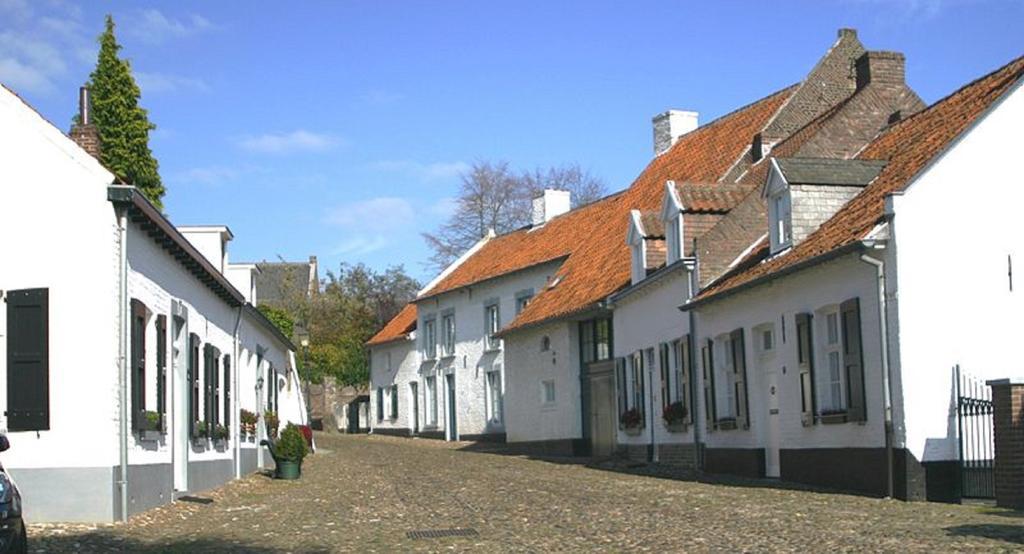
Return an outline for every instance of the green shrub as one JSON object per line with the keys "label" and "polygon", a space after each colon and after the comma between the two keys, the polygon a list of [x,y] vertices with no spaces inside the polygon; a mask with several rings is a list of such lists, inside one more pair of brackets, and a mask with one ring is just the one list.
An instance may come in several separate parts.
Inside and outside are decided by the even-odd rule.
{"label": "green shrub", "polygon": [[283,459],[302,463],[301,462],[308,452],[307,449],[306,441],[299,428],[292,424],[288,424],[281,434],[280,438],[275,445],[278,456]]}

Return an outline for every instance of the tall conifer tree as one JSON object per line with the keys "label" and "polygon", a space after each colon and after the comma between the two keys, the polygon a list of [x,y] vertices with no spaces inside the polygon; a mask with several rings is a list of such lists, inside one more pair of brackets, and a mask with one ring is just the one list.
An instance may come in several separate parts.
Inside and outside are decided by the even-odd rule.
{"label": "tall conifer tree", "polygon": [[96,67],[90,76],[89,84],[92,120],[99,133],[101,149],[100,161],[114,173],[126,179],[135,186],[157,207],[162,209],[162,200],[165,190],[158,172],[158,162],[153,156],[148,144],[149,134],[156,127],[148,119],[147,111],[138,105],[141,92],[132,75],[129,61],[119,58],[118,53],[121,48],[114,35],[115,24],[111,16],[107,14],[105,30],[99,37],[100,48]]}

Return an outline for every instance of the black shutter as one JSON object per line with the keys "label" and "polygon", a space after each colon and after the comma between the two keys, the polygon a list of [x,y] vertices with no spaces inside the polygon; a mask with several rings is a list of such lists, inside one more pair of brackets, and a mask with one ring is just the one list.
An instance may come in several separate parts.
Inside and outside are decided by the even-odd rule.
{"label": "black shutter", "polygon": [[709,432],[715,429],[717,416],[716,405],[714,375],[713,344],[713,340],[708,339],[702,351],[703,379],[704,397],[706,421],[707,428]]}
{"label": "black shutter", "polygon": [[391,407],[390,414],[392,419],[397,418],[398,414],[398,389],[397,385],[392,385],[391,390]]}
{"label": "black shutter", "polygon": [[232,411],[231,398],[231,359],[230,355],[223,356],[223,387],[224,391],[223,398],[223,423],[225,427],[229,427],[231,423],[231,415]]}
{"label": "black shutter", "polygon": [[659,344],[659,359],[661,378],[661,402],[663,409],[672,403],[671,394],[671,380],[669,358],[669,344],[664,342]]}
{"label": "black shutter", "polygon": [[131,309],[131,349],[130,358],[131,414],[131,423],[133,431],[145,429],[147,421],[145,415],[145,332],[146,310],[145,305],[137,299],[132,299],[130,303]]}
{"label": "black shutter", "polygon": [[214,347],[211,358],[213,363],[211,370],[211,375],[212,379],[211,390],[212,399],[211,408],[213,423],[215,426],[220,424],[221,418],[219,411],[220,403],[220,355],[218,350]]}
{"label": "black shutter", "polygon": [[7,300],[7,423],[9,431],[49,430],[49,365],[48,322],[48,289],[9,290]]}
{"label": "black shutter", "polygon": [[680,339],[679,346],[678,359],[677,363],[680,364],[680,376],[682,383],[680,387],[680,399],[686,408],[686,415],[684,419],[687,423],[692,423],[694,416],[691,398],[692,372],[690,356],[691,350],[691,338],[689,334]]}
{"label": "black shutter", "polygon": [[167,378],[167,320],[165,315],[158,315],[156,321],[157,343],[157,411],[160,415],[161,423],[161,428],[163,428],[162,422],[167,412],[166,406],[167,394],[166,388]]}
{"label": "black shutter", "polygon": [[639,393],[638,405],[637,407],[641,416],[642,427],[646,425],[646,397],[645,374],[647,369],[646,365],[647,363],[646,354],[642,349],[639,353],[640,364],[638,373]]}
{"label": "black shutter", "polygon": [[189,339],[188,374],[187,378],[190,391],[188,406],[188,417],[189,421],[188,432],[190,438],[196,436],[196,425],[199,420],[199,387],[198,376],[200,353],[199,354],[200,344],[198,336],[191,333]]}
{"label": "black shutter", "polygon": [[628,403],[627,399],[626,374],[626,369],[625,358],[621,357],[615,359],[616,367],[616,377],[618,413],[617,419],[619,428],[623,428],[621,417],[627,408]]}
{"label": "black shutter", "polygon": [[861,325],[859,306],[859,298],[853,298],[842,303],[840,309],[842,320],[843,360],[848,386],[848,408],[847,412],[849,421],[866,421],[867,417],[865,391]]}
{"label": "black shutter", "polygon": [[749,407],[748,402],[744,331],[740,328],[731,332],[730,341],[731,346],[735,388],[734,395],[736,406],[735,411],[737,428],[749,428]]}
{"label": "black shutter", "polygon": [[813,316],[808,313],[799,313],[795,315],[797,336],[798,362],[801,390],[801,402],[802,424],[806,426],[814,425],[816,421],[816,398],[812,326]]}

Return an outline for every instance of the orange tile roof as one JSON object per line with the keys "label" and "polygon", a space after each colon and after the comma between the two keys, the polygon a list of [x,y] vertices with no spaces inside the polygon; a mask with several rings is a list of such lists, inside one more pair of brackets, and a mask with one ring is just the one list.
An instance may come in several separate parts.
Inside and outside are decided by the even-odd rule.
{"label": "orange tile roof", "polygon": [[397,340],[406,338],[409,333],[415,330],[417,321],[417,310],[415,304],[409,303],[376,334],[366,342],[366,346],[373,346]]}
{"label": "orange tile roof", "polygon": [[859,159],[888,160],[888,164],[875,180],[807,238],[788,252],[765,261],[767,248],[763,241],[736,267],[701,292],[693,302],[703,302],[732,290],[829,253],[862,239],[878,224],[884,221],[885,197],[906,187],[930,161],[940,154],[986,110],[1019,80],[1024,76],[1024,57],[1020,57],[999,69],[967,85],[923,111],[903,120],[884,131],[858,155]]}
{"label": "orange tile roof", "polygon": [[630,283],[630,257],[623,235],[631,209],[654,210],[660,207],[665,182],[669,180],[711,182],[720,179],[747,150],[754,134],[761,130],[796,89],[792,86],[711,122],[683,136],[669,151],[654,159],[626,191],[553,220],[548,226],[562,218],[561,231],[547,235],[539,235],[542,230],[527,234],[535,237],[518,245],[524,252],[479,251],[475,257],[482,265],[502,264],[505,255],[539,259],[550,249],[569,255],[556,274],[557,286],[543,290],[504,330],[509,331],[588,310],[611,294]]}

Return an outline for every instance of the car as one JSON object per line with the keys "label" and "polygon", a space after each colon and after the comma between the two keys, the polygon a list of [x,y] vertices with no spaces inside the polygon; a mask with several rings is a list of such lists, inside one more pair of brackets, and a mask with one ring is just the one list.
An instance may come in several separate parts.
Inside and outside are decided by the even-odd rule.
{"label": "car", "polygon": [[[22,503],[20,493],[13,479],[0,464],[0,554],[27,554],[28,549],[26,529],[22,517]],[[10,449],[10,444],[6,435],[0,434],[0,452]]]}

